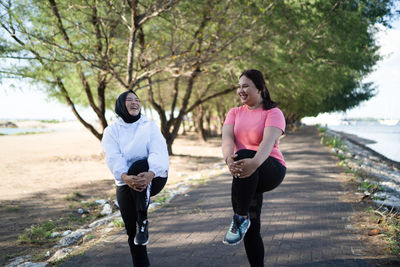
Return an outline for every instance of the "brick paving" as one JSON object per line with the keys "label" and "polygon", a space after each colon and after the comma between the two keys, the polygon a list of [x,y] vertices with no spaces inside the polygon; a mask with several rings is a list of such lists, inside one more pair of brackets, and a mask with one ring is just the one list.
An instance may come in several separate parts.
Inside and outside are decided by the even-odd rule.
{"label": "brick paving", "polygon": [[[281,142],[281,147],[288,165],[287,175],[283,183],[275,190],[265,193],[262,212],[262,235],[265,247],[265,266],[372,266],[363,257],[363,245],[351,229],[349,218],[353,211],[351,205],[340,200],[343,190],[342,184],[338,179],[340,172],[327,148],[320,145],[315,128],[305,127],[296,133],[287,135]],[[149,219],[150,242],[147,246],[150,260],[152,266],[249,266],[242,243],[236,246],[228,246],[221,243],[222,239],[231,221],[230,192],[231,176],[223,174],[196,188],[185,195],[180,196],[164,207],[150,214]],[[99,267],[132,266],[125,231],[120,231],[91,248],[82,255],[76,256],[59,265],[63,267],[72,266],[94,266]]]}

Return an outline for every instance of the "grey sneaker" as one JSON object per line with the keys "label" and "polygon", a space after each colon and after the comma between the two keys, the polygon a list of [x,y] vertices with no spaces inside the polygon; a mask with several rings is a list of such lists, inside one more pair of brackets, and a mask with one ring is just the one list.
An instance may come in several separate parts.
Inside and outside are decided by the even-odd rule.
{"label": "grey sneaker", "polygon": [[148,244],[149,240],[148,233],[148,220],[144,220],[141,222],[137,222],[137,231],[136,235],[134,239],[134,244],[136,245],[140,245],[144,246]]}
{"label": "grey sneaker", "polygon": [[234,245],[239,244],[243,238],[250,226],[250,221],[249,216],[246,218],[239,215],[235,214],[232,219],[232,222],[229,229],[226,234],[223,240],[223,244]]}

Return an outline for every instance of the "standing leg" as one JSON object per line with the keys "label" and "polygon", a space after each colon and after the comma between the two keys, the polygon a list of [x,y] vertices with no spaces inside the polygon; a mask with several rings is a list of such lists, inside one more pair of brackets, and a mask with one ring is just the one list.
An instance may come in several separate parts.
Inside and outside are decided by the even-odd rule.
{"label": "standing leg", "polygon": [[251,225],[244,238],[244,242],[246,253],[251,267],[255,267],[264,266],[264,245],[260,234],[261,222],[260,220],[263,196],[262,193],[272,190],[281,184],[286,173],[286,168],[278,162],[275,158],[269,157],[258,169],[260,177],[258,183],[255,196],[251,203],[250,210],[250,217]]}
{"label": "standing leg", "polygon": [[[232,184],[231,195],[232,206],[235,214],[232,219],[232,222],[229,229],[226,234],[223,241],[225,244],[234,245],[240,243],[250,226],[251,222],[248,216],[250,205],[256,191],[257,186],[259,178],[258,170],[250,176],[246,178],[233,178]],[[237,153],[238,157],[234,160],[238,160],[246,158],[252,158],[256,152],[251,150],[239,150]]]}
{"label": "standing leg", "polygon": [[251,203],[249,211],[250,219],[251,223],[249,228],[244,238],[244,244],[247,256],[251,267],[260,267],[264,266],[264,246],[260,231],[261,224],[260,220],[262,204],[263,200],[263,194],[256,194]]}
{"label": "standing leg", "polygon": [[[141,192],[140,192],[133,190],[134,191],[136,207],[136,211],[138,212],[138,219],[137,217],[138,222],[142,222],[143,220],[147,220],[147,209],[149,200],[148,191],[147,189],[146,189]],[[138,175],[138,174],[143,172],[147,172],[149,168],[148,164],[147,159],[143,159],[135,162],[131,165],[128,171],[128,175]]]}
{"label": "standing leg", "polygon": [[[241,216],[247,216],[248,214],[251,202],[255,194],[257,188],[259,177],[258,169],[250,176],[246,178],[233,178],[232,185],[232,194],[231,196],[233,208],[235,213]],[[246,158],[253,158],[257,151],[247,150],[240,150],[237,152],[238,156],[235,160],[238,160]]]}
{"label": "standing leg", "polygon": [[117,199],[121,213],[122,219],[123,219],[128,236],[128,242],[133,262],[133,266],[138,267],[149,266],[149,262],[147,254],[146,246],[139,246],[134,244],[134,240],[136,233],[136,226],[137,214],[135,206],[134,190],[132,190],[129,186],[125,185],[126,186],[118,186],[116,190],[117,195]]}
{"label": "standing leg", "polygon": [[[150,196],[156,194],[161,191],[165,184],[167,180],[167,178],[155,177],[149,185],[144,191],[140,192],[133,190],[134,194],[135,202],[135,206],[137,213],[137,220],[136,218],[137,226],[137,232],[134,241],[135,244],[144,246],[148,244],[149,240],[148,227],[149,225],[147,212],[150,201]],[[142,172],[147,172],[149,168],[147,160],[145,159],[134,162],[128,171],[128,174],[132,175],[136,175]]]}
{"label": "standing leg", "polygon": [[[141,192],[133,190],[134,194],[135,202],[135,207],[137,214],[137,220],[136,218],[137,226],[137,232],[134,241],[135,245],[139,245],[143,246],[147,245],[149,241],[148,234],[148,230],[147,209],[149,204],[150,194],[149,196],[150,188],[148,187]],[[128,171],[128,175],[137,175],[143,172],[147,172],[149,168],[148,164],[147,159],[143,159],[135,162],[131,165]]]}

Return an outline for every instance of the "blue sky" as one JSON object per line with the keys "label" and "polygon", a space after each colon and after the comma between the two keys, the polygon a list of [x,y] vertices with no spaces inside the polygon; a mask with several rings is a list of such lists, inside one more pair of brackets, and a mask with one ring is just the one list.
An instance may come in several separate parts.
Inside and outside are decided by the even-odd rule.
{"label": "blue sky", "polygon": [[[381,48],[380,52],[385,58],[377,64],[374,72],[369,75],[365,80],[367,82],[373,81],[377,88],[377,95],[368,101],[360,104],[359,106],[345,113],[337,114],[338,116],[352,118],[364,118],[364,117],[400,119],[400,106],[399,102],[400,96],[400,19],[392,23],[393,29],[385,29],[376,35]],[[59,104],[54,100],[49,100],[43,92],[35,90],[27,83],[4,80],[0,86],[0,119],[7,119],[11,120],[18,119],[48,119],[69,120],[76,119],[71,111],[67,106]],[[95,115],[92,111],[82,109],[85,118],[94,119]],[[15,88],[9,86],[14,82]]]}

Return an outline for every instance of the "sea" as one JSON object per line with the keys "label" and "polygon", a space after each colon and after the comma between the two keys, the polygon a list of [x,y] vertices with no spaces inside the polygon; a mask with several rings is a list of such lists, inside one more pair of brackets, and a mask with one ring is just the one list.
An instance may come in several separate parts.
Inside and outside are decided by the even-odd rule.
{"label": "sea", "polygon": [[400,162],[400,122],[398,122],[394,125],[389,125],[394,123],[385,121],[381,122],[377,121],[371,121],[345,120],[336,125],[326,125],[329,129],[355,135],[359,137],[373,141],[375,143],[367,144],[366,146],[393,161]]}
{"label": "sea", "polygon": [[29,133],[35,133],[44,132],[48,132],[49,130],[45,128],[0,128],[0,136],[1,134],[6,135],[11,135]]}

